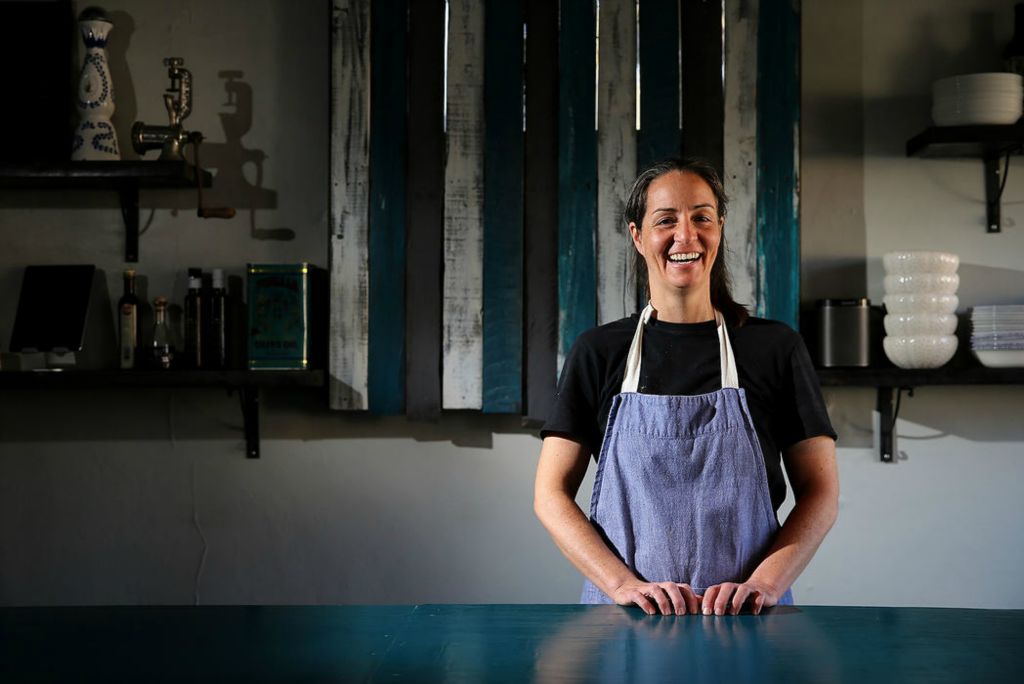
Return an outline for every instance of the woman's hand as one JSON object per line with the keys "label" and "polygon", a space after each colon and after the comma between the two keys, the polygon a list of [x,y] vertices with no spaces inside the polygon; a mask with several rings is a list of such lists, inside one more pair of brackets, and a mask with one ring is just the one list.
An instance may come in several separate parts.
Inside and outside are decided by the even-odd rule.
{"label": "woman's hand", "polygon": [[637,605],[649,615],[659,614],[666,615],[684,615],[688,613],[698,614],[702,596],[695,594],[688,584],[669,582],[645,582],[638,580],[630,580],[617,587],[610,595],[617,605]]}
{"label": "woman's hand", "polygon": [[704,615],[735,615],[739,613],[744,604],[749,602],[753,614],[758,615],[764,607],[770,607],[776,605],[781,597],[780,592],[765,584],[752,580],[742,583],[724,583],[708,587],[703,597],[702,610]]}

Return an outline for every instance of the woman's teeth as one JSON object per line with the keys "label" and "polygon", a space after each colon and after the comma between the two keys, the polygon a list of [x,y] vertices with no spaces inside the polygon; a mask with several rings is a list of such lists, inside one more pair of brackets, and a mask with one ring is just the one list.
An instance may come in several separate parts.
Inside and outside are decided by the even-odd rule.
{"label": "woman's teeth", "polygon": [[689,253],[669,254],[669,261],[675,263],[688,263],[696,260],[700,258],[700,254],[693,252],[694,253]]}

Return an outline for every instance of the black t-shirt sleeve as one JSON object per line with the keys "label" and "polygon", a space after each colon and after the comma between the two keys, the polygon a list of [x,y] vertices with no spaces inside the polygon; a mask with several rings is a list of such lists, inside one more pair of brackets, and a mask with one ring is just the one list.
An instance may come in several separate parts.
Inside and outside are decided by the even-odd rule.
{"label": "black t-shirt sleeve", "polygon": [[782,413],[778,416],[777,445],[781,450],[805,439],[818,436],[827,436],[836,439],[821,392],[819,379],[802,338],[795,333],[784,370],[784,382],[790,385],[792,400],[781,405]]}
{"label": "black t-shirt sleeve", "polygon": [[540,433],[542,438],[554,434],[578,441],[594,453],[599,449],[601,440],[600,429],[595,417],[599,414],[601,375],[599,371],[600,361],[595,350],[588,342],[588,334],[583,334],[576,340],[565,360],[562,371],[553,408]]}

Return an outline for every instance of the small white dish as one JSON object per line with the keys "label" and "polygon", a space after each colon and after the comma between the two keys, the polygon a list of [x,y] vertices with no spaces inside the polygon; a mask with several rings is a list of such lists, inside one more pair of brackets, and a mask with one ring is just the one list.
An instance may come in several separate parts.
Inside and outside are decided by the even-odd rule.
{"label": "small white dish", "polygon": [[959,258],[957,254],[934,251],[895,251],[883,254],[883,264],[886,274],[934,273],[949,274],[956,273],[959,265]]}
{"label": "small white dish", "polygon": [[884,276],[884,286],[886,293],[895,294],[955,294],[959,285],[959,275],[955,274],[917,273],[913,274],[896,274]]}
{"label": "small white dish", "polygon": [[886,294],[883,298],[887,313],[894,314],[929,313],[938,314],[954,314],[959,303],[958,296],[951,294]]}
{"label": "small white dish", "polygon": [[973,352],[981,364],[987,367],[997,368],[1014,367],[1024,367],[1024,350],[974,350]]}
{"label": "small white dish", "polygon": [[958,320],[955,314],[906,313],[908,314],[889,314],[884,317],[883,321],[886,334],[896,336],[931,335],[952,335],[957,328]]}
{"label": "small white dish", "polygon": [[883,340],[883,346],[887,357],[897,366],[904,369],[923,368],[937,368],[948,362],[953,356],[958,346],[958,338],[953,335],[922,335],[918,336],[886,336]]}

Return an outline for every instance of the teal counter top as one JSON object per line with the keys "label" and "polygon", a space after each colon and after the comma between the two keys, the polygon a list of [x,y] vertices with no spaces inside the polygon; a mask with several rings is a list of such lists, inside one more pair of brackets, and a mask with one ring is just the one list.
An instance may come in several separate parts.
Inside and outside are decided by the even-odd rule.
{"label": "teal counter top", "polygon": [[426,605],[418,606],[196,607],[60,607],[0,608],[0,681],[81,680],[187,681],[236,679],[240,681],[561,682],[630,681],[765,682],[1019,681],[1024,665],[1024,611],[810,606],[772,609],[764,615],[649,617],[638,610],[611,606],[547,605]]}

